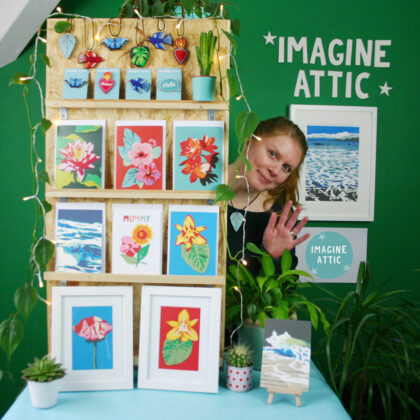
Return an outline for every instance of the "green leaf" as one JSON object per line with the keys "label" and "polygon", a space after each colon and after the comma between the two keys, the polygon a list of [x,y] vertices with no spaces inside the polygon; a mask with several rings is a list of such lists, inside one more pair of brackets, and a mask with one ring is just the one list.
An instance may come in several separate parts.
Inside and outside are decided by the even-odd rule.
{"label": "green leaf", "polygon": [[27,78],[28,76],[27,74],[20,72],[13,74],[9,82],[9,86],[14,84],[21,85],[26,85],[30,83],[30,79],[26,80],[20,80],[23,78]]}
{"label": "green leaf", "polygon": [[227,69],[227,75],[229,87],[229,99],[233,98],[234,97],[238,94],[239,90],[238,82],[237,81],[235,71],[232,69]]}
{"label": "green leaf", "polygon": [[161,154],[161,147],[157,146],[158,147],[154,147],[151,152],[152,157],[155,159],[159,158]]}
{"label": "green leaf", "polygon": [[24,332],[24,327],[21,321],[16,318],[3,321],[0,325],[0,347],[3,349],[7,356],[8,360],[10,360],[13,353],[19,345],[23,338]]}
{"label": "green leaf", "polygon": [[18,312],[22,315],[25,320],[27,320],[30,314],[38,301],[38,292],[33,286],[29,284],[25,284],[25,285],[16,290],[14,297],[14,302]]}
{"label": "green leaf", "polygon": [[229,40],[231,44],[233,50],[233,54],[236,54],[238,45],[237,44],[237,43],[233,36],[228,32],[224,30],[221,31],[226,35],[226,36]]}
{"label": "green leaf", "polygon": [[292,263],[292,257],[290,251],[287,249],[285,249],[281,258],[281,265],[282,273],[286,273],[289,269],[290,270]]}
{"label": "green leaf", "polygon": [[47,66],[51,68],[50,60],[48,56],[45,54],[41,54],[41,56],[40,54],[41,58]]}
{"label": "green leaf", "polygon": [[122,185],[123,188],[127,188],[137,184],[136,176],[138,172],[138,169],[136,168],[130,168],[125,175]]}
{"label": "green leaf", "polygon": [[259,288],[260,292],[264,291],[263,290],[263,287],[268,278],[269,277],[263,277],[259,276],[257,277],[257,281]]}
{"label": "green leaf", "polygon": [[147,245],[142,247],[138,253],[137,256],[136,264],[137,264],[143,259],[147,256],[148,251],[150,247],[150,244]]}
{"label": "green leaf", "polygon": [[216,189],[216,197],[215,202],[224,201],[228,201],[232,200],[234,196],[234,192],[228,185],[224,184],[219,184]]}
{"label": "green leaf", "polygon": [[41,238],[43,239],[40,239],[36,246],[35,251],[35,257],[38,262],[43,270],[45,270],[47,264],[51,258],[53,254],[55,249],[55,245],[49,240],[45,238]]}
{"label": "green leaf", "polygon": [[264,255],[264,252],[258,247],[253,243],[252,242],[248,242],[246,245],[246,248],[253,253],[259,255]]}
{"label": "green leaf", "polygon": [[154,16],[163,16],[165,13],[164,8],[164,4],[159,0],[155,0],[153,5],[151,9],[151,15]]}
{"label": "green leaf", "polygon": [[258,309],[255,303],[249,303],[247,306],[247,312],[248,316],[253,320],[254,323],[256,321],[258,312],[257,313]]}
{"label": "green leaf", "polygon": [[241,23],[239,19],[233,19],[231,22],[231,29],[232,31],[235,35],[240,36]]}
{"label": "green leaf", "polygon": [[272,306],[273,317],[277,319],[286,319],[288,318],[289,310],[289,305],[287,301],[279,301],[278,303],[277,301],[277,306]]}
{"label": "green leaf", "polygon": [[181,3],[182,5],[186,10],[188,14],[191,13],[192,10],[194,6],[195,0],[181,0]]}
{"label": "green leaf", "polygon": [[66,21],[60,21],[56,23],[54,27],[55,32],[61,34],[65,33],[69,31],[71,26],[71,23]]}
{"label": "green leaf", "polygon": [[201,245],[193,244],[188,252],[185,245],[181,245],[181,254],[185,262],[194,270],[200,273],[204,273],[208,266],[210,259],[210,248],[208,244]]}
{"label": "green leaf", "polygon": [[51,184],[48,173],[44,170],[40,170],[42,171],[39,171],[39,180],[45,183]]}
{"label": "green leaf", "polygon": [[136,264],[137,262],[137,261],[136,257],[132,256],[129,256],[125,254],[120,254],[121,256],[127,263],[132,264]]}
{"label": "green leaf", "polygon": [[271,256],[269,254],[265,253],[264,253],[262,257],[262,266],[264,271],[267,276],[270,276],[274,274],[275,272],[275,266]]}
{"label": "green leaf", "polygon": [[265,325],[265,320],[270,317],[262,310],[263,311],[260,311],[258,315],[258,319],[262,327],[266,326]]}
{"label": "green leaf", "polygon": [[247,170],[248,173],[252,168],[252,166],[248,159],[244,156],[242,152],[239,153],[239,158],[245,163]]}
{"label": "green leaf", "polygon": [[180,340],[170,340],[166,339],[163,346],[162,353],[163,357],[165,361],[166,365],[170,366],[177,365],[183,362],[189,358],[192,352],[193,344],[191,340],[186,341],[188,342],[183,342]]}
{"label": "green leaf", "polygon": [[43,118],[41,120],[40,126],[41,124],[41,128],[44,134],[49,130],[52,125],[52,122],[50,120]]}
{"label": "green leaf", "polygon": [[248,138],[255,130],[259,122],[258,117],[254,112],[247,111],[243,111],[238,114],[235,120],[235,131],[238,138],[241,144],[245,142]]}

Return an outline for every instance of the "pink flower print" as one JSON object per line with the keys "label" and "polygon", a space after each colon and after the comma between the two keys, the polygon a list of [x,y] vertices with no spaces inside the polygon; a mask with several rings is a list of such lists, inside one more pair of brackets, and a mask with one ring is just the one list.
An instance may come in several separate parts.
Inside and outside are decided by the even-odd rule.
{"label": "pink flower print", "polygon": [[132,238],[128,236],[123,236],[121,239],[122,245],[121,243],[120,251],[126,255],[130,257],[132,257],[138,253],[141,247],[139,244],[132,240]]}
{"label": "pink flower print", "polygon": [[96,316],[92,316],[87,318],[82,319],[78,324],[73,327],[74,332],[81,337],[91,342],[96,342],[104,339],[108,333],[112,330],[112,326],[106,321]]}
{"label": "pink flower print", "polygon": [[152,146],[148,143],[134,143],[132,150],[128,152],[128,157],[132,160],[132,164],[137,167],[148,164],[152,163],[153,159],[151,152],[152,152]]}
{"label": "pink flower print", "polygon": [[64,157],[58,169],[68,172],[74,171],[79,181],[82,182],[85,176],[85,170],[94,168],[93,163],[101,158],[93,153],[94,145],[89,142],[83,142],[79,139],[74,142],[68,143],[65,149],[60,149],[60,154]]}
{"label": "pink flower print", "polygon": [[152,139],[149,139],[148,142],[152,147],[152,148],[156,146],[157,143],[156,140]]}
{"label": "pink flower print", "polygon": [[148,165],[143,165],[138,168],[138,172],[136,176],[136,180],[140,182],[144,183],[149,186],[154,184],[161,176],[160,172],[157,168],[155,163],[152,163]]}

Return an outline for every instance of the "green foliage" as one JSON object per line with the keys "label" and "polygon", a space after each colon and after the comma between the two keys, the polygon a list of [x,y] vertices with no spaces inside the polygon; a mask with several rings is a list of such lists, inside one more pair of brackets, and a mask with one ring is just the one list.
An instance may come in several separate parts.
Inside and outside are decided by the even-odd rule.
{"label": "green foliage", "polygon": [[36,259],[40,265],[42,270],[45,270],[47,264],[51,258],[53,254],[55,249],[55,245],[49,240],[45,238],[41,238],[36,244],[35,251],[34,249]]}
{"label": "green foliage", "polygon": [[0,325],[0,346],[6,354],[9,362],[13,353],[21,342],[23,338],[24,332],[24,328],[22,322],[17,318],[13,314],[8,319],[3,321]]}
{"label": "green foliage", "polygon": [[69,31],[71,27],[71,23],[66,21],[58,21],[54,26],[54,28],[55,32],[61,34],[65,33]]}
{"label": "green foliage", "polygon": [[41,120],[41,128],[44,134],[51,128],[52,124],[52,122],[50,120],[43,118]]}
{"label": "green foliage", "polygon": [[190,340],[184,342],[180,340],[173,340],[165,339],[163,347],[162,352],[166,365],[171,366],[179,364],[183,362],[189,358],[192,352],[193,346],[193,342]]}
{"label": "green foliage", "polygon": [[240,145],[244,145],[247,139],[252,135],[255,130],[257,126],[259,121],[258,116],[254,112],[248,111],[243,111],[239,113],[235,121],[235,131],[239,141]]}
{"label": "green foliage", "polygon": [[26,321],[38,301],[39,296],[37,290],[33,286],[29,284],[25,284],[25,285],[16,290],[14,297],[14,302],[16,307],[18,311]]}
{"label": "green foliage", "polygon": [[16,84],[17,85],[26,85],[30,83],[30,79],[25,80],[21,80],[27,78],[28,76],[27,74],[20,72],[16,72],[18,73],[13,74],[9,82],[9,86]]}
{"label": "green foliage", "polygon": [[35,358],[33,363],[28,363],[28,367],[22,371],[23,378],[29,381],[42,382],[50,382],[57,379],[62,378],[65,374],[65,370],[61,366],[63,365],[60,363],[56,363],[54,358],[50,358],[46,355],[40,359]]}
{"label": "green foliage", "polygon": [[224,184],[219,184],[216,189],[216,197],[215,202],[224,201],[228,201],[234,198],[234,192],[228,185]]}
{"label": "green foliage", "polygon": [[214,35],[212,29],[208,32],[201,32],[200,38],[200,42],[199,46],[196,46],[196,54],[201,76],[209,76],[211,72],[212,68],[214,64],[214,54],[217,38],[218,37]]}
{"label": "green foliage", "polygon": [[410,409],[414,412],[420,410],[415,387],[420,378],[419,341],[420,322],[418,302],[410,302],[405,296],[409,296],[407,290],[397,290],[387,291],[385,287],[389,281],[374,287],[369,263],[361,262],[356,288],[343,297],[339,297],[326,288],[321,288],[326,293],[327,301],[333,304],[334,308],[330,316],[331,326],[325,339],[318,345],[313,354],[315,360],[329,383],[343,403],[352,418],[358,419],[371,418],[394,419],[411,419]]}
{"label": "green foliage", "polygon": [[41,58],[48,67],[51,67],[50,60],[48,56],[44,54],[39,55],[41,56]]}
{"label": "green foliage", "polygon": [[226,363],[230,366],[242,368],[243,367],[248,367],[253,365],[252,357],[252,352],[248,346],[244,344],[240,343],[234,343],[228,350]]}

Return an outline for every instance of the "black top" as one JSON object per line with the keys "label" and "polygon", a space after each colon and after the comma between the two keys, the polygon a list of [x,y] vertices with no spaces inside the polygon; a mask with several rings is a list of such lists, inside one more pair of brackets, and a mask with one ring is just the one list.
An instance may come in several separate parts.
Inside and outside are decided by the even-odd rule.
{"label": "black top", "polygon": [[[275,203],[269,212],[256,212],[248,211],[246,216],[245,239],[245,243],[252,242],[258,247],[262,246],[263,235],[272,211],[278,212],[281,211],[281,207],[279,203]],[[240,210],[228,205],[228,218],[227,223],[228,227],[227,232],[229,246],[232,256],[235,256],[239,251],[238,258],[240,260],[241,256],[243,240],[243,226],[242,224],[236,232],[231,221],[231,216],[233,213],[238,212],[244,215],[244,210]],[[245,248],[245,258],[248,263],[247,267],[255,277],[258,274],[260,267],[258,260]],[[292,257],[292,270],[296,267],[298,261],[294,247],[291,251]],[[281,273],[281,258],[277,259],[273,259],[276,269],[276,273]],[[235,263],[227,256],[228,265]]]}

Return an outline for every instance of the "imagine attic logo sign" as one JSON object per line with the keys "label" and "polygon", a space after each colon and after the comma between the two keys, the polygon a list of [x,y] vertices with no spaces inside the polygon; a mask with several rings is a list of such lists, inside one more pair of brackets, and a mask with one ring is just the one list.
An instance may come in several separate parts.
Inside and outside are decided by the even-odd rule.
{"label": "imagine attic logo sign", "polygon": [[[314,41],[308,42],[308,37],[302,37],[298,40],[294,37],[288,37],[273,35],[269,32],[263,36],[266,44],[278,45],[278,63],[291,63],[300,59],[303,65],[332,66],[358,66],[368,68],[390,68],[391,64],[387,59],[388,48],[391,44],[391,40],[375,40],[349,39],[343,40],[336,38],[329,42],[323,41],[321,37],[316,37]],[[298,97],[302,94],[307,98],[321,96],[321,80],[323,86],[330,84],[332,97],[337,98],[339,93],[344,92],[345,98],[351,98],[354,92],[359,99],[369,99],[369,93],[365,91],[362,82],[370,78],[370,72],[362,71],[356,74],[351,71],[343,71],[315,69],[306,70],[301,68],[298,72],[293,96]],[[389,91],[393,88],[385,81],[383,85],[379,85],[382,94],[389,96]]]}

